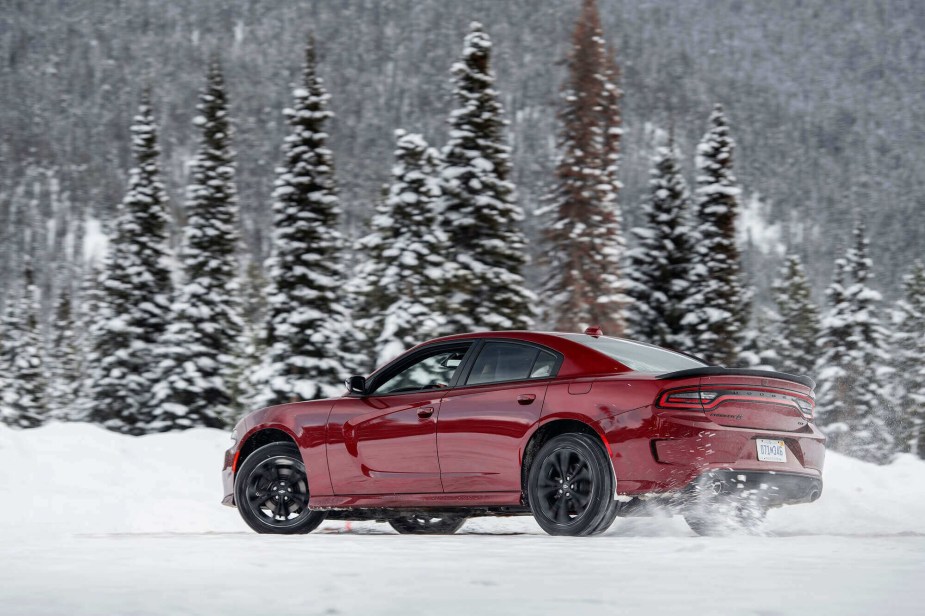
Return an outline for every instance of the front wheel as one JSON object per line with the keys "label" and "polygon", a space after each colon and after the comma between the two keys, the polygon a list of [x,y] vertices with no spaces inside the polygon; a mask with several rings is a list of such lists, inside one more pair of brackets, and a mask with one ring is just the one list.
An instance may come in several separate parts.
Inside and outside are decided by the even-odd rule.
{"label": "front wheel", "polygon": [[235,481],[235,502],[244,521],[257,533],[282,534],[302,534],[310,532],[319,526],[326,516],[326,512],[308,509],[309,491],[307,475],[298,447],[292,443],[277,442],[263,446],[248,456],[238,471]]}
{"label": "front wheel", "polygon": [[401,534],[454,534],[466,523],[466,516],[442,514],[414,513],[390,518],[388,522],[394,530]]}
{"label": "front wheel", "polygon": [[558,436],[552,439],[541,448],[530,468],[527,487],[527,494],[529,505],[537,522],[543,530],[552,535],[587,536],[605,531],[614,520],[617,504],[614,498],[614,479],[609,458],[600,441],[586,434],[573,433]]}

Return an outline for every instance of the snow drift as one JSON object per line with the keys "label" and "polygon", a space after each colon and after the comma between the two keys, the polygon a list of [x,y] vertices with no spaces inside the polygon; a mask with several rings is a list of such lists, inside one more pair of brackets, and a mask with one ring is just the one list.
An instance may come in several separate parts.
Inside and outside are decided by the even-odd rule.
{"label": "snow drift", "polygon": [[[14,430],[0,425],[0,493],[5,503],[16,502],[16,507],[0,507],[0,540],[52,534],[172,533],[207,533],[247,531],[235,510],[221,506],[220,470],[223,452],[231,443],[226,432],[205,429],[132,437],[110,432],[93,425],[54,423],[40,429]],[[772,535],[880,535],[925,534],[925,462],[906,454],[887,466],[878,466],[829,452],[826,463],[824,493],[817,503],[775,509],[769,513],[767,532]],[[609,535],[693,535],[680,518],[618,519]],[[498,533],[543,533],[529,517],[517,518],[484,518],[470,521],[461,532]],[[351,524],[352,531],[392,532],[385,524]],[[327,522],[321,531],[336,532],[347,528],[344,523]]]}

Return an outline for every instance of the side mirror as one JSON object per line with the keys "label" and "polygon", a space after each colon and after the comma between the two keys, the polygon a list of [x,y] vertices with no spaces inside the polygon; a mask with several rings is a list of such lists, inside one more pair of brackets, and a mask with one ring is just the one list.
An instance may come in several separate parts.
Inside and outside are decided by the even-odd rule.
{"label": "side mirror", "polygon": [[354,375],[345,380],[345,384],[349,392],[352,393],[364,394],[366,390],[366,379],[362,376]]}

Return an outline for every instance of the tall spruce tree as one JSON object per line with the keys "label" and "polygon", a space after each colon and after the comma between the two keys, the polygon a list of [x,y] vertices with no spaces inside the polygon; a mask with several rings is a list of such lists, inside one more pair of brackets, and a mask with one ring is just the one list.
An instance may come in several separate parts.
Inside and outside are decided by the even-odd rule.
{"label": "tall spruce tree", "polygon": [[0,370],[3,374],[3,386],[0,392],[0,422],[10,426],[25,428],[37,427],[47,419],[47,377],[43,354],[44,345],[39,324],[40,307],[30,259],[26,256],[23,280],[23,286],[19,293],[8,295],[6,308],[0,326]]}
{"label": "tall spruce tree", "polygon": [[494,87],[495,78],[490,64],[492,43],[480,23],[472,23],[465,40],[461,59],[452,66],[454,94],[459,105],[450,115],[450,137],[442,152],[442,163],[440,167],[442,224],[449,237],[449,259],[454,265],[443,289],[443,295],[448,298],[446,334],[482,329],[522,329],[531,326],[536,296],[525,287],[521,272],[527,261],[526,239],[519,228],[523,213],[515,201],[514,186],[510,179],[510,149],[498,93]]}
{"label": "tall spruce tree", "polygon": [[819,357],[818,341],[820,333],[819,309],[812,301],[810,284],[800,259],[796,254],[790,254],[786,258],[778,278],[773,285],[773,293],[777,311],[778,331],[773,344],[776,354],[779,359],[777,367],[781,371],[795,374],[810,375],[815,368]]}
{"label": "tall spruce tree", "polygon": [[918,260],[904,278],[904,298],[897,303],[898,321],[894,341],[894,367],[897,376],[899,395],[898,447],[900,451],[912,452],[925,460],[925,360],[925,277],[925,263]]}
{"label": "tall spruce tree", "polygon": [[128,190],[119,207],[113,226],[108,253],[104,259],[100,283],[99,312],[94,320],[93,347],[88,360],[91,366],[90,404],[87,419],[116,431],[138,435],[167,428],[156,416],[151,394],[159,378],[154,350],[162,341],[170,315],[171,281],[168,265],[169,249],[167,239],[167,197],[161,177],[157,129],[152,113],[149,95],[145,93],[132,126],[132,148],[136,165],[130,173]]}
{"label": "tall spruce tree", "polygon": [[819,383],[817,402],[820,423],[830,438],[828,446],[834,450],[870,461],[884,463],[890,459],[894,451],[893,435],[890,425],[894,419],[889,389],[890,359],[886,349],[887,332],[879,318],[881,295],[868,286],[872,267],[864,225],[859,223],[853,231],[854,244],[844,259],[837,262],[834,280],[827,293],[830,309],[823,319],[820,345],[822,352],[816,373]]}
{"label": "tall spruce tree", "polygon": [[446,234],[438,225],[439,213],[437,206],[441,192],[436,173],[439,163],[439,155],[420,135],[398,130],[396,136],[395,164],[392,169],[393,178],[386,197],[378,206],[371,223],[371,232],[357,243],[364,256],[357,275],[361,298],[360,322],[367,338],[373,342],[375,364],[381,364],[395,357],[411,346],[438,335],[444,329],[446,308],[442,292],[450,266],[444,256],[448,246]]}
{"label": "tall spruce tree", "polygon": [[306,47],[302,84],[293,91],[293,107],[284,111],[291,130],[285,140],[283,165],[277,170],[273,207],[273,248],[267,266],[270,282],[267,337],[269,363],[261,372],[262,388],[254,401],[265,404],[279,404],[301,399],[309,400],[336,393],[347,371],[349,342],[352,330],[341,294],[344,283],[343,239],[338,227],[341,212],[334,173],[332,153],[327,146],[327,124],[333,114],[328,108],[329,96],[317,74],[314,42],[310,40]]}
{"label": "tall spruce tree", "polygon": [[750,310],[749,294],[743,286],[740,256],[736,241],[736,224],[739,211],[739,188],[733,173],[733,157],[734,143],[729,134],[729,128],[722,106],[716,104],[709,118],[709,128],[697,148],[696,164],[697,172],[695,198],[695,229],[697,240],[691,276],[692,283],[684,306],[685,314],[682,325],[692,344],[687,350],[704,358],[709,362],[724,365],[733,365],[737,363]]}
{"label": "tall spruce tree", "polygon": [[627,309],[629,336],[651,343],[671,348],[691,348],[691,341],[684,339],[681,323],[684,313],[682,306],[688,294],[688,276],[692,263],[693,240],[691,236],[688,188],[679,165],[679,154],[673,139],[670,135],[668,143],[657,148],[653,157],[649,183],[650,195],[641,208],[645,226],[635,228],[631,231],[637,238],[637,246],[628,252],[627,293],[632,300]]}
{"label": "tall spruce tree", "polygon": [[154,391],[154,402],[161,425],[166,429],[184,429],[196,426],[220,427],[234,422],[239,410],[239,388],[236,382],[242,351],[242,323],[238,253],[240,240],[234,152],[231,145],[232,131],[221,65],[214,59],[208,66],[206,85],[201,94],[194,123],[202,132],[198,154],[194,160],[186,205],[187,221],[180,255],[185,279],[172,306],[172,318],[159,351],[161,378]]}
{"label": "tall spruce tree", "polygon": [[51,333],[50,355],[48,362],[48,397],[49,417],[61,420],[73,419],[77,414],[81,369],[81,356],[75,326],[71,293],[66,285],[58,297],[54,312],[54,319],[50,325]]}
{"label": "tall spruce tree", "polygon": [[601,325],[609,335],[622,335],[625,326],[623,312],[628,301],[621,276],[621,268],[625,250],[618,196],[621,185],[617,178],[622,130],[620,108],[619,70],[613,52],[605,44],[596,0],[585,0],[574,30],[567,60],[568,76],[562,92],[563,103],[558,115],[561,125],[554,187],[548,199],[553,218],[544,234],[547,247],[544,263],[549,274],[544,286],[544,294],[550,298],[547,319],[556,330],[573,331],[587,325]]}

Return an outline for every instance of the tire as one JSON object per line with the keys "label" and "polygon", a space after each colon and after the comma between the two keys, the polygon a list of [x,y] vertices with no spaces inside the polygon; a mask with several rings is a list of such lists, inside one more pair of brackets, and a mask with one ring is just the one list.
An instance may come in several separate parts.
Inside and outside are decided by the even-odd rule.
{"label": "tire", "polygon": [[235,503],[245,523],[258,533],[273,534],[306,534],[317,528],[326,517],[326,512],[309,510],[308,503],[310,494],[307,477],[299,449],[294,443],[275,442],[261,447],[248,456],[238,471],[235,480]]}
{"label": "tire", "polygon": [[527,485],[528,504],[539,526],[550,535],[587,536],[603,532],[612,524],[617,510],[617,503],[614,498],[614,479],[610,461],[601,441],[586,434],[568,433],[553,438],[540,449],[529,470]]}
{"label": "tire", "polygon": [[426,511],[393,517],[388,520],[389,525],[400,534],[433,534],[450,535],[458,531],[466,522],[467,516],[447,514],[428,514]]}

